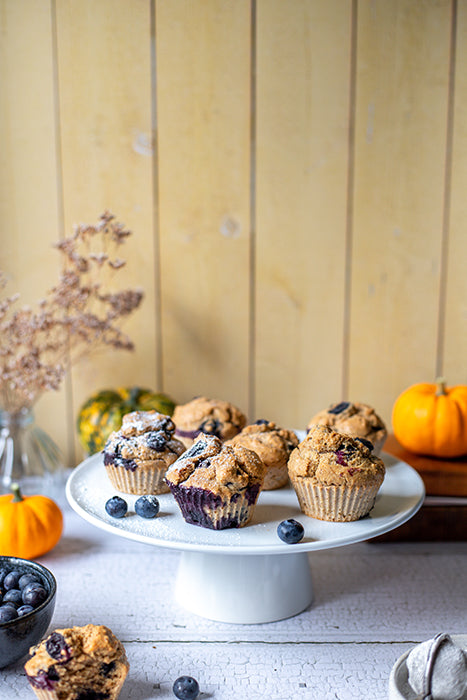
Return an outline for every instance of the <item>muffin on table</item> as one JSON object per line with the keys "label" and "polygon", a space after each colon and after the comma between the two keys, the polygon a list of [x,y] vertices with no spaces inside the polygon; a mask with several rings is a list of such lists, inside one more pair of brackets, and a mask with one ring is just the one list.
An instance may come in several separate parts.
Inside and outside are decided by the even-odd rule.
{"label": "muffin on table", "polygon": [[202,433],[213,435],[224,441],[234,437],[246,424],[247,420],[242,411],[228,401],[216,399],[210,399],[203,396],[195,398],[187,403],[176,406],[172,417],[176,427],[175,436],[188,447],[192,445],[197,436]]}
{"label": "muffin on table", "polygon": [[121,428],[110,435],[104,449],[104,463],[107,474],[113,486],[120,492],[131,494],[156,494],[167,493],[169,489],[164,480],[167,469],[185,450],[185,446],[174,437],[175,425],[169,416],[153,411],[135,411],[124,415]]}
{"label": "muffin on table", "polygon": [[33,691],[40,700],[78,700],[82,698],[106,698],[110,700],[117,700],[128,672],[129,666],[123,645],[108,628],[102,625],[89,624],[84,626],[56,630],[38,644],[30,649],[30,657],[24,666],[28,680]]}
{"label": "muffin on table", "polygon": [[203,434],[198,437],[191,447],[168,468],[165,478],[186,522],[215,530],[244,527],[250,521],[263,483],[266,467],[256,453],[241,446],[230,446],[223,444],[219,438]]}
{"label": "muffin on table", "polygon": [[312,425],[318,424],[330,426],[339,432],[355,437],[359,437],[368,441],[372,444],[374,454],[379,456],[387,436],[387,430],[383,420],[379,417],[371,406],[363,403],[354,403],[343,401],[343,402],[332,404],[329,408],[318,413],[310,420],[307,427],[308,432]]}
{"label": "muffin on table", "polygon": [[250,425],[245,426],[242,431],[225,443],[232,446],[240,445],[255,452],[264,463],[266,470],[263,486],[263,490],[271,490],[283,487],[288,483],[288,474],[287,463],[291,453],[300,442],[293,431],[279,427],[273,422],[261,419]]}
{"label": "muffin on table", "polygon": [[314,424],[306,437],[292,453],[288,463],[289,476],[298,499],[301,510],[307,515],[322,520],[338,522],[353,521],[363,517],[369,513],[374,505],[377,493],[384,479],[385,469],[383,461],[372,452],[365,439],[351,437],[338,432],[327,426]]}

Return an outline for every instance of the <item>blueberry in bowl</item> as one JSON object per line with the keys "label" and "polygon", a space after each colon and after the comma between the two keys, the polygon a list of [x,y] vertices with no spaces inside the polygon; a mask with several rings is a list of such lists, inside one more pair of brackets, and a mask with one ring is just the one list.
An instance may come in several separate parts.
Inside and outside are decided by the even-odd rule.
{"label": "blueberry in bowl", "polygon": [[30,648],[41,640],[50,624],[55,606],[56,590],[56,581],[52,573],[45,567],[37,562],[10,556],[0,556],[0,668],[7,666],[27,655]]}

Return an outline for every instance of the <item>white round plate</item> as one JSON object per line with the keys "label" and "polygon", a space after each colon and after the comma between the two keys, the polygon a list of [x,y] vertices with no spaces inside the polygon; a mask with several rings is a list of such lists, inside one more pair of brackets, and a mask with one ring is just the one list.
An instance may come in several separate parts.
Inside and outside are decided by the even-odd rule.
{"label": "white round plate", "polygon": [[[411,649],[406,652],[397,660],[392,669],[389,681],[389,700],[418,700],[419,696],[417,696],[411,688],[408,682],[408,671],[406,661]],[[454,634],[450,636],[454,642],[467,653],[467,634],[457,635]],[[467,700],[467,689],[461,699],[462,700]]]}
{"label": "white round plate", "polygon": [[[287,554],[320,550],[360,542],[388,532],[410,519],[421,506],[425,493],[422,479],[414,469],[407,464],[389,455],[383,455],[386,468],[386,474],[372,511],[368,516],[355,522],[343,523],[324,522],[305,516],[300,510],[295,492],[290,486],[275,490],[261,492],[250,524],[244,528],[216,531],[188,524],[184,521],[172,494],[159,495],[160,513],[155,519],[147,520],[134,514],[134,503],[137,496],[120,494],[127,502],[129,507],[128,514],[122,519],[111,518],[105,511],[105,502],[118,493],[111,484],[104,469],[102,454],[97,454],[87,459],[75,468],[67,482],[66,494],[71,507],[82,517],[94,525],[113,534],[144,543],[186,551],[235,555],[256,555]],[[306,530],[302,542],[292,546],[282,542],[277,535],[277,526],[283,519],[294,518],[300,521]]]}

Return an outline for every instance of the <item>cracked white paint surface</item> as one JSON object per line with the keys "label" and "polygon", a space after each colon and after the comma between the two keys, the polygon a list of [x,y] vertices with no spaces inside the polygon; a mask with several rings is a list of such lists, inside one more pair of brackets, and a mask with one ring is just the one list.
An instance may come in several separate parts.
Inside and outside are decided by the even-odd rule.
{"label": "cracked white paint surface", "polygon": [[[67,510],[65,535],[53,552],[40,559],[57,577],[58,593],[52,628],[93,623],[107,624],[124,643],[132,668],[119,700],[155,700],[174,697],[171,686],[176,677],[183,674],[196,676],[201,688],[200,700],[254,700],[267,697],[273,700],[350,700],[387,698],[388,677],[393,663],[405,650],[441,631],[465,633],[465,582],[467,574],[467,543],[361,544],[313,553],[310,558],[315,596],[313,606],[294,618],[262,625],[233,625],[209,621],[186,612],[173,601],[173,588],[179,553],[136,543],[97,530]],[[19,663],[0,672],[0,700],[26,700],[33,697]]]}

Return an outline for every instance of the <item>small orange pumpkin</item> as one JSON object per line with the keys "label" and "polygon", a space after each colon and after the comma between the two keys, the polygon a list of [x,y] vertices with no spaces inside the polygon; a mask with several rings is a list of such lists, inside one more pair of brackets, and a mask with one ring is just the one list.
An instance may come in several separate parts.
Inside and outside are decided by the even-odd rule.
{"label": "small orange pumpkin", "polygon": [[11,485],[12,494],[0,495],[0,555],[7,556],[13,556],[28,559],[33,559],[42,555],[51,550],[58,542],[61,536],[63,528],[63,516],[60,508],[53,500],[45,496],[40,495],[22,496],[18,484]]}
{"label": "small orange pumpkin", "polygon": [[400,444],[408,450],[416,453],[443,458],[456,458],[467,454],[467,386],[463,385],[448,387],[443,379],[438,379],[435,384],[422,383],[411,386],[398,397],[393,407],[392,422],[394,434]]}

